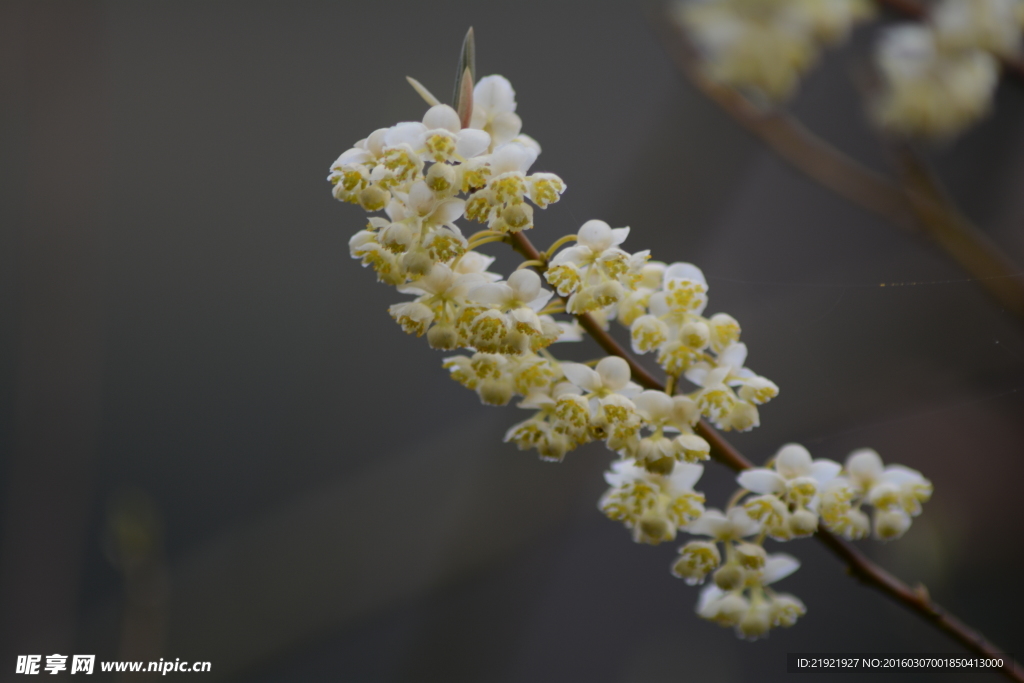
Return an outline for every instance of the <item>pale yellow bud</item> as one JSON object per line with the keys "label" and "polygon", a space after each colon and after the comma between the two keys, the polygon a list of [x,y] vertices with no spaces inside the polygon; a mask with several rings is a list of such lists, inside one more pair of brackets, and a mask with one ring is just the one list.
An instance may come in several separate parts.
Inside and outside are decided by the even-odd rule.
{"label": "pale yellow bud", "polygon": [[445,324],[436,324],[429,329],[427,333],[427,340],[431,348],[446,350],[451,350],[459,347],[459,338],[457,332],[451,325]]}
{"label": "pale yellow bud", "polygon": [[730,591],[740,587],[744,584],[746,576],[745,571],[736,564],[728,564],[721,567],[714,573],[713,578],[716,585],[721,589],[725,591]]}
{"label": "pale yellow bud", "polygon": [[386,206],[390,198],[390,194],[384,190],[376,186],[370,186],[363,189],[359,194],[359,203],[363,209],[369,212],[373,212],[381,210]]}
{"label": "pale yellow bud", "polygon": [[456,172],[454,168],[448,164],[442,163],[436,163],[431,166],[426,175],[426,182],[429,188],[436,193],[441,194],[446,193],[453,188],[456,182]]}
{"label": "pale yellow bud", "polygon": [[755,603],[742,618],[737,626],[737,631],[741,637],[751,640],[754,640],[767,634],[771,627],[772,616],[769,604],[761,603]]}
{"label": "pale yellow bud", "polygon": [[795,537],[812,535],[817,529],[818,523],[818,515],[807,509],[799,509],[792,513],[789,519],[789,526],[790,530]]}

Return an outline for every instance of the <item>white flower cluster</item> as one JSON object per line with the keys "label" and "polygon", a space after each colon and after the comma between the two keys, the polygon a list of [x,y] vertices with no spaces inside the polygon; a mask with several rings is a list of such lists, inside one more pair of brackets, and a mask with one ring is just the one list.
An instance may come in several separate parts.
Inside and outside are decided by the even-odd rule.
{"label": "white flower cluster", "polygon": [[800,78],[814,63],[822,46],[843,41],[855,23],[873,14],[869,0],[680,0],[675,7],[675,19],[688,31],[702,55],[704,65],[710,77],[729,86],[745,90],[772,101],[784,100],[793,92]]}
{"label": "white flower cluster", "polygon": [[[931,494],[932,486],[920,473],[902,466],[884,467],[878,454],[867,449],[853,452],[844,466],[827,459],[812,460],[810,453],[798,444],[785,445],[771,460],[771,467],[747,469],[736,477],[741,488],[726,513],[710,508],[681,528],[690,534],[712,538],[690,542],[681,547],[671,572],[692,585],[703,583],[710,574],[714,583],[703,589],[696,609],[700,616],[726,626],[734,626],[742,638],[754,639],[766,635],[772,626],[791,626],[807,610],[796,596],[775,593],[767,586],[798,570],[799,562],[787,554],[768,554],[762,545],[767,537],[782,542],[814,534],[820,521],[830,530],[852,540],[866,535],[872,524],[861,508],[864,504],[874,507],[874,536],[889,541],[904,534]],[[644,534],[660,531],[655,526]],[[723,543],[725,560],[719,546]]]}
{"label": "white flower cluster", "polygon": [[998,56],[1015,56],[1021,51],[1021,28],[1024,24],[1024,3],[1020,0],[942,0],[931,7],[926,24],[906,24],[887,29],[878,44],[876,60],[884,82],[884,90],[874,103],[874,114],[879,124],[889,130],[903,135],[941,138],[953,136],[983,117],[990,109],[999,74]]}
{"label": "white flower cluster", "polygon": [[[488,76],[475,85],[473,106],[463,121],[453,108],[435,103],[420,122],[407,122],[376,131],[340,156],[329,171],[335,197],[378,214],[350,240],[351,255],[376,271],[378,279],[415,298],[390,306],[389,313],[407,333],[425,337],[432,348],[467,351],[443,360],[452,377],[492,405],[505,405],[517,396],[532,416],[510,428],[504,439],[556,462],[581,444],[599,440],[619,456],[604,477],[609,485],[598,506],[610,518],[624,523],[636,542],[654,544],[674,540],[680,530],[712,539],[686,543],[672,571],[694,585],[713,572],[714,582],[700,594],[699,615],[736,629],[743,638],[758,638],[774,626],[791,626],[806,609],[796,597],[774,593],[769,585],[796,570],[799,562],[785,554],[768,555],[762,546],[766,537],[781,541],[813,534],[820,522],[851,539],[864,536],[871,525],[861,507],[873,506],[875,535],[886,540],[903,534],[932,489],[918,472],[897,466],[886,468],[872,451],[855,452],[844,467],[827,460],[814,461],[802,446],[785,446],[771,465],[739,474],[740,491],[724,513],[704,507],[705,496],[694,489],[712,447],[694,431],[703,417],[722,429],[749,430],[759,424],[758,407],[778,394],[777,385],[744,367],[747,353],[738,322],[724,312],[705,318],[708,283],[693,264],[651,262],[647,251],[631,253],[620,248],[630,231],[593,219],[505,278],[488,270],[494,260],[476,249],[494,241],[525,243],[510,234],[533,227],[533,210],[526,200],[541,208],[558,199],[565,186],[555,174],[526,174],[541,148],[522,134],[512,86],[501,76]],[[635,353],[652,353],[668,377],[665,390],[645,390],[634,382],[630,362],[615,354],[586,364],[556,360],[547,347],[558,341],[580,341],[583,329],[576,318],[558,321],[553,316],[567,313],[581,319],[595,335],[615,320],[629,330]],[[464,215],[489,226],[466,239],[455,222]],[[437,100],[414,82],[428,103]]]}

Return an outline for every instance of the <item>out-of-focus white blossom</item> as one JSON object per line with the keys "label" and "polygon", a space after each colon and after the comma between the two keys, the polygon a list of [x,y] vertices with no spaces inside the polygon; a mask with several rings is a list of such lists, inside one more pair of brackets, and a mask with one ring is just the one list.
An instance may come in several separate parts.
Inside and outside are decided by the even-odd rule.
{"label": "out-of-focus white blossom", "polygon": [[997,54],[1011,57],[1020,53],[1022,36],[1019,14],[1023,5],[1019,0],[941,0],[929,11],[929,21],[933,28],[937,42],[942,48],[955,51],[981,49]]}
{"label": "out-of-focus white blossom", "polygon": [[675,18],[688,32],[701,53],[705,69],[711,78],[730,86],[742,89],[770,101],[783,100],[793,93],[800,78],[814,63],[822,45],[842,41],[855,23],[871,14],[871,4],[864,0],[681,0],[675,4]]}
{"label": "out-of-focus white blossom", "polygon": [[942,138],[952,137],[981,118],[988,112],[998,79],[998,63],[992,54],[978,47],[969,47],[955,50],[941,49],[934,32],[927,26],[908,24],[889,28],[883,34],[876,52],[877,62],[884,84],[884,89],[874,102],[874,114],[881,127],[903,135]]}

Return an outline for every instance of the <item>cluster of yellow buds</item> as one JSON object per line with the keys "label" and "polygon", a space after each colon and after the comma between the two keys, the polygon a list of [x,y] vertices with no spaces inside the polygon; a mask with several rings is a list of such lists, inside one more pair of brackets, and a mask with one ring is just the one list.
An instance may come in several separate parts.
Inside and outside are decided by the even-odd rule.
{"label": "cluster of yellow buds", "polygon": [[[455,380],[477,393],[484,404],[505,405],[518,396],[518,405],[533,415],[509,429],[504,439],[556,462],[579,445],[598,440],[619,456],[605,476],[609,487],[598,506],[611,519],[622,522],[638,543],[656,544],[674,540],[680,531],[712,538],[685,544],[672,572],[694,585],[713,572],[714,584],[704,589],[697,608],[701,616],[735,628],[743,638],[757,638],[774,626],[792,624],[806,609],[796,597],[774,593],[768,586],[796,570],[799,562],[787,555],[766,553],[765,538],[782,541],[812,534],[819,521],[853,539],[868,525],[860,505],[874,505],[876,536],[887,539],[901,535],[932,489],[926,479],[906,468],[883,468],[876,454],[854,453],[844,470],[837,462],[813,460],[800,446],[783,447],[770,468],[748,470],[738,477],[742,488],[725,513],[704,507],[705,496],[694,489],[712,449],[694,430],[703,417],[721,429],[750,430],[760,422],[758,407],[779,394],[776,384],[744,367],[747,355],[736,319],[722,312],[705,318],[709,285],[694,264],[653,262],[647,250],[631,253],[621,248],[630,231],[593,219],[505,277],[489,270],[495,259],[479,251],[484,245],[523,239],[514,234],[534,227],[533,205],[541,209],[558,200],[566,185],[552,173],[527,174],[541,147],[522,133],[512,85],[501,76],[488,76],[472,87],[472,105],[443,106],[420,84],[409,79],[430,106],[422,120],[379,129],[340,156],[328,175],[336,199],[355,204],[374,216],[350,241],[351,256],[374,269],[379,280],[414,298],[391,306],[389,312],[405,332],[422,337],[436,350],[465,350],[442,361]],[[581,320],[605,330],[614,321],[628,329],[636,354],[653,353],[667,377],[665,390],[642,389],[628,360],[613,354],[585,364],[556,359],[549,346],[583,339]],[[455,222],[464,216],[488,227],[466,238]]]}
{"label": "cluster of yellow buds", "polygon": [[868,0],[678,0],[674,7],[674,18],[690,34],[701,53],[706,72],[716,81],[745,91],[754,96],[772,101],[784,100],[793,93],[801,77],[815,62],[822,47],[843,41],[857,22],[871,16],[873,7]]}

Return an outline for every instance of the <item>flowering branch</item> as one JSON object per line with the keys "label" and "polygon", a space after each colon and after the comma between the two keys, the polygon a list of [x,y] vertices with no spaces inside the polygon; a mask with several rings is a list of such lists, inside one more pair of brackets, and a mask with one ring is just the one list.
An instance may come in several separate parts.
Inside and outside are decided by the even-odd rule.
{"label": "flowering branch", "polygon": [[848,200],[882,217],[898,228],[911,232],[922,232],[978,282],[1000,305],[1024,319],[1024,284],[1016,267],[1000,251],[989,238],[957,209],[906,145],[899,146],[896,154],[902,172],[903,186],[898,186],[844,154],[778,109],[766,112],[755,106],[736,89],[719,84],[704,74],[685,35],[667,16],[652,16],[651,24],[659,33],[679,72],[693,85],[738,123],[763,141],[781,157],[816,182]]}
{"label": "flowering branch", "polygon": [[[824,546],[845,563],[848,573],[891,598],[902,606],[921,617],[972,652],[987,658],[1001,658],[1005,662],[1001,670],[1010,680],[1024,683],[1024,669],[974,629],[964,623],[932,600],[923,585],[912,588],[826,529],[818,529],[815,535]],[[664,386],[649,373],[605,330],[598,325],[588,313],[576,316],[581,325],[606,352],[626,360],[636,381],[646,388],[661,391]],[[752,469],[754,465],[709,424],[701,419],[694,431],[709,443],[711,457],[736,472]],[[540,260],[542,256],[523,232],[512,234],[511,242],[514,249],[526,258]]]}
{"label": "flowering branch", "polygon": [[[772,627],[792,627],[807,610],[799,598],[771,586],[800,568],[795,556],[765,551],[766,538],[782,542],[831,531],[852,540],[873,533],[880,541],[902,537],[931,495],[933,486],[921,473],[899,465],[885,466],[876,451],[856,450],[843,464],[813,456],[797,443],[783,446],[765,467],[754,467],[714,429],[747,431],[760,425],[759,407],[778,395],[778,386],[745,366],[748,351],[738,321],[724,312],[705,317],[708,285],[700,269],[691,263],[650,261],[650,251],[627,252],[620,247],[631,231],[589,219],[575,235],[563,235],[542,253],[523,234],[534,227],[534,214],[560,199],[566,184],[553,173],[528,173],[542,148],[524,133],[511,83],[496,74],[473,83],[471,32],[460,61],[454,108],[440,103],[418,81],[409,81],[431,106],[423,118],[376,130],[337,158],[328,176],[335,197],[375,215],[349,242],[350,254],[375,271],[379,280],[416,299],[393,304],[388,311],[406,333],[423,336],[434,349],[469,351],[443,360],[453,379],[477,393],[484,404],[507,405],[516,395],[532,416],[510,428],[504,439],[554,462],[582,444],[600,440],[618,456],[604,476],[610,486],[597,505],[606,516],[623,524],[636,542],[654,545],[675,540],[680,532],[707,537],[682,546],[671,572],[692,586],[713,578],[701,591],[696,612],[750,640],[766,636]],[[723,511],[704,507],[705,495],[694,488],[711,455],[736,470],[739,487]],[[588,332],[609,355],[586,363],[559,361],[548,349],[553,343],[579,341]],[[488,270],[494,259],[475,250],[494,241],[511,244],[525,259],[506,279]],[[612,320],[628,328],[635,353],[652,353],[668,379],[660,383],[607,333]],[[884,586],[906,589],[830,535],[843,554],[855,553],[848,566]],[[463,217],[487,226],[466,239],[455,221]],[[958,621],[939,625],[958,634]],[[566,312],[574,317],[569,322],[552,317]],[[940,611],[928,601],[929,614]]]}
{"label": "flowering branch", "polygon": [[[909,18],[919,19],[926,16],[926,8],[915,0],[875,0],[876,4],[890,9]],[[1024,84],[1024,62],[1018,57],[1003,55],[999,56],[1004,72],[1010,75],[1020,84]]]}

